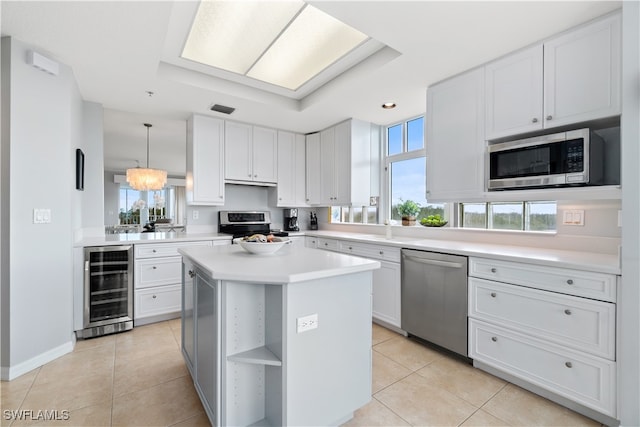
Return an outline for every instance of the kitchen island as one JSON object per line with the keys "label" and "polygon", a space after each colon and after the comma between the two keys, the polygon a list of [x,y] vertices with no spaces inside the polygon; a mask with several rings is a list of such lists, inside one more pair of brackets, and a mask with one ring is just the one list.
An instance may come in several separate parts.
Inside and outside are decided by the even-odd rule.
{"label": "kitchen island", "polygon": [[366,404],[371,399],[371,299],[372,271],[380,267],[380,262],[321,250],[286,246],[273,255],[251,255],[237,245],[221,247],[197,247],[180,249],[183,260],[182,351],[196,388],[212,425],[339,425],[352,417],[354,411]]}

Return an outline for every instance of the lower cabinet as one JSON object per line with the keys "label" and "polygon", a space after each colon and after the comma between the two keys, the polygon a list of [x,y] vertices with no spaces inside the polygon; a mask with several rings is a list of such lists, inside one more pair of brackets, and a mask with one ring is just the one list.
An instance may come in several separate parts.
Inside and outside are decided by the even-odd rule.
{"label": "lower cabinet", "polygon": [[[558,396],[580,405],[572,409],[594,418],[601,414],[616,419],[616,356],[615,339],[616,309],[615,298],[616,276],[561,268],[477,258],[469,258],[469,357],[474,360],[474,365],[482,369],[486,367],[503,374],[552,393],[550,398]],[[601,300],[593,299],[597,295]]]}
{"label": "lower cabinet", "polygon": [[[182,257],[178,252],[178,248],[193,246],[211,246],[213,241],[187,241],[181,242],[138,244],[134,245],[135,258],[134,263],[134,325],[138,326],[179,317],[181,308],[181,291]],[[215,244],[222,244],[228,241],[215,241]]]}
{"label": "lower cabinet", "polygon": [[400,248],[362,243],[356,243],[348,241],[324,238],[319,238],[307,236],[306,245],[312,247],[345,253],[366,258],[381,261],[381,268],[373,271],[372,308],[373,318],[392,326],[401,328],[401,281]]}

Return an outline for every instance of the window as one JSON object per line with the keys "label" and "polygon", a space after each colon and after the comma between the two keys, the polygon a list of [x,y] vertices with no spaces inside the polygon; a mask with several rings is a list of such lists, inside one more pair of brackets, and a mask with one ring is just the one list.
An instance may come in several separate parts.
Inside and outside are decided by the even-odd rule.
{"label": "window", "polygon": [[349,207],[347,206],[330,206],[331,223],[350,223],[373,224],[377,224],[378,220],[377,215],[378,211],[376,206]]}
{"label": "window", "polygon": [[158,219],[171,217],[171,213],[175,212],[175,192],[173,187],[169,187],[161,190],[145,192],[138,191],[125,186],[120,186],[119,211],[120,224],[141,224],[141,209],[148,208],[148,221],[153,222]]}
{"label": "window", "polygon": [[556,202],[547,201],[535,202],[528,202],[502,202],[480,203],[459,203],[460,227],[502,230],[543,231],[556,231]]}
{"label": "window", "polygon": [[426,155],[424,141],[424,115],[387,127],[386,136],[386,146],[385,169],[388,175],[388,198],[390,202],[386,218],[400,222],[401,217],[396,208],[401,201],[412,200],[420,205],[421,210],[418,214],[418,219],[436,214],[445,217],[445,204],[431,204],[425,199],[426,189]]}

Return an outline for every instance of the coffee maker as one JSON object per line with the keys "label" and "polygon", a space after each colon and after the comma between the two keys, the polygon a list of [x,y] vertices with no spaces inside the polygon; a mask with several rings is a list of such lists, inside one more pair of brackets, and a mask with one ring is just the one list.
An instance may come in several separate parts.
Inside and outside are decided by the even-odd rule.
{"label": "coffee maker", "polygon": [[284,231],[299,231],[298,220],[298,209],[293,208],[293,209],[283,209],[284,221]]}

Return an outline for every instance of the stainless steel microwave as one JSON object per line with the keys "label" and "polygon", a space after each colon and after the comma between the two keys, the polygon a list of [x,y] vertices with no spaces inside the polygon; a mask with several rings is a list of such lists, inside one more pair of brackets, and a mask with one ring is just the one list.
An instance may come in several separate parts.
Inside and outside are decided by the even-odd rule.
{"label": "stainless steel microwave", "polygon": [[505,190],[564,186],[601,185],[603,180],[603,141],[598,135],[586,128],[489,145],[487,154],[488,172],[488,190]]}

